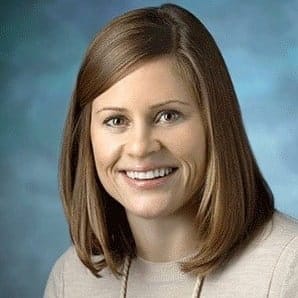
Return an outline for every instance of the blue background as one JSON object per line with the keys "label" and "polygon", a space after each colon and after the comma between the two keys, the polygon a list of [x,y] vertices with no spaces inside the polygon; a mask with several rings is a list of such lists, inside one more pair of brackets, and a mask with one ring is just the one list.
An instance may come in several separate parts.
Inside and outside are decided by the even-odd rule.
{"label": "blue background", "polygon": [[[68,103],[85,49],[97,31],[112,18],[128,10],[144,6],[160,5],[162,1],[108,1],[1,1],[0,60],[0,81],[1,89],[0,102],[1,140],[0,147],[1,185],[0,218],[1,232],[0,259],[1,263],[0,288],[1,297],[41,297],[51,268],[57,257],[63,253],[70,243],[67,227],[59,197],[57,183],[58,156],[62,131]],[[190,1],[172,1],[187,8],[200,18],[214,36],[228,65],[238,96],[248,136],[259,164],[275,195],[277,208],[288,214],[298,218],[297,192],[298,188],[298,159],[297,155],[298,139],[297,126],[298,98],[298,21],[297,17],[298,1],[291,0],[285,1],[254,0],[248,1],[224,0],[212,1]]]}

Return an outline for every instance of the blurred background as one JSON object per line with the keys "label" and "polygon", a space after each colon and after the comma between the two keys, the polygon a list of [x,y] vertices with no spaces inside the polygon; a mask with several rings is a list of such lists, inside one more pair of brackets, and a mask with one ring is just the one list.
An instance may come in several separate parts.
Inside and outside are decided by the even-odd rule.
{"label": "blurred background", "polygon": [[[1,28],[0,33],[0,137],[0,176],[0,218],[1,232],[0,259],[1,263],[0,282],[0,297],[42,297],[47,278],[55,261],[70,245],[68,230],[58,192],[57,179],[58,160],[62,131],[67,108],[78,70],[86,48],[96,33],[110,20],[120,14],[135,8],[160,5],[163,1],[93,1],[14,1],[0,1]],[[298,159],[297,155],[298,141],[298,21],[297,17],[298,1],[293,0],[277,1],[264,0],[238,1],[234,0],[200,1],[171,1],[182,6],[194,13],[208,28],[218,43],[230,71],[239,100],[246,129],[258,163],[275,196],[277,208],[291,216],[298,217]]]}

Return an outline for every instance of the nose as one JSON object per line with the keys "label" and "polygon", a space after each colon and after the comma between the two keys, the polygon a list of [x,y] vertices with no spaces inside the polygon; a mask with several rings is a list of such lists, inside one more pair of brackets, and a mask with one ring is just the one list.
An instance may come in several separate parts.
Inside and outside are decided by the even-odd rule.
{"label": "nose", "polygon": [[151,154],[152,153],[160,150],[161,146],[160,142],[156,133],[152,128],[147,125],[143,123],[144,124],[137,125],[133,128],[132,128],[130,133],[127,138],[126,143],[126,153],[132,157],[144,157]]}

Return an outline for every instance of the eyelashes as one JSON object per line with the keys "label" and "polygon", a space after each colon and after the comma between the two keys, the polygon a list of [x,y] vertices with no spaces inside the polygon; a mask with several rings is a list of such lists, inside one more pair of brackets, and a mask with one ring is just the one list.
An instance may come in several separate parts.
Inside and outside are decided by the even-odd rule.
{"label": "eyelashes", "polygon": [[[119,120],[125,120],[126,118],[126,117],[120,114],[115,114],[117,115],[113,115],[107,118],[103,121],[103,124],[109,127],[115,128],[122,127],[119,123],[119,121],[117,125],[115,122],[112,121],[118,119]],[[175,119],[173,120],[166,120],[165,123],[169,123],[169,124],[175,121],[182,116],[182,113],[176,110],[165,110],[160,113],[160,117],[158,119],[165,115],[175,115]],[[111,123],[112,122],[112,125]]]}

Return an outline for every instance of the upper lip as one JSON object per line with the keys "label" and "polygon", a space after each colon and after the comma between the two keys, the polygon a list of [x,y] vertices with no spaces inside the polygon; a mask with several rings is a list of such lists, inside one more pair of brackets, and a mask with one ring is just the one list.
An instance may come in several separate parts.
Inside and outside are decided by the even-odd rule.
{"label": "upper lip", "polygon": [[163,168],[177,168],[177,166],[166,164],[156,165],[148,164],[146,165],[137,165],[128,167],[121,170],[122,171],[135,171],[137,172],[148,171]]}

